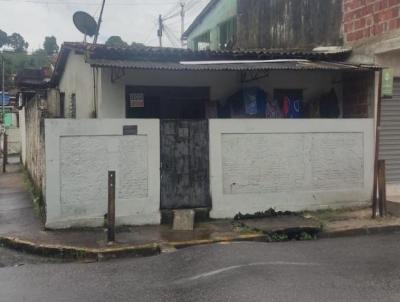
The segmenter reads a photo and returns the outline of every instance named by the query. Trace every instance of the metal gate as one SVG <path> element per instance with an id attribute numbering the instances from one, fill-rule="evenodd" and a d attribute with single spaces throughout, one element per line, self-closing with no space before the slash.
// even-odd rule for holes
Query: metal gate
<path id="1" fill-rule="evenodd" d="M 161 146 L 161 209 L 203 208 L 211 207 L 211 201 L 209 189 L 209 128 L 207 120 L 161 120 L 160 124 Z"/>
<path id="2" fill-rule="evenodd" d="M 380 138 L 380 159 L 386 160 L 386 178 L 389 184 L 390 183 L 400 182 L 400 78 L 395 78 L 394 85 L 393 97 L 389 98 L 384 98 L 382 101 L 381 127 Z"/>

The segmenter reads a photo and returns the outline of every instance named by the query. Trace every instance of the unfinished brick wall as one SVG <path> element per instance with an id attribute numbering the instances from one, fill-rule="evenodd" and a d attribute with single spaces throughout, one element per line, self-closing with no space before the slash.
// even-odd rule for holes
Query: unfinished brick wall
<path id="1" fill-rule="evenodd" d="M 364 40 L 396 29 L 400 29 L 400 0 L 343 0 L 343 24 L 344 38 L 347 43 L 352 43 Z"/>

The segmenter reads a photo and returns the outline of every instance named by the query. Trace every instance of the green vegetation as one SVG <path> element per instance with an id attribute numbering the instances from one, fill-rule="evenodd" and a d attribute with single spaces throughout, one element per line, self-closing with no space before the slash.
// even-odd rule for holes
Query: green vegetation
<path id="1" fill-rule="evenodd" d="M 300 236 L 299 240 L 304 241 L 310 240 L 314 240 L 316 239 L 315 236 L 311 235 L 311 234 L 306 232 L 302 232 L 300 235 Z"/>
<path id="2" fill-rule="evenodd" d="M 271 241 L 274 242 L 288 241 L 289 239 L 288 235 L 283 233 L 274 233 L 269 236 Z"/>
<path id="3" fill-rule="evenodd" d="M 26 52 L 5 52 L 2 54 L 4 58 L 5 64 L 5 83 L 6 91 L 14 87 L 13 79 L 17 72 L 25 68 L 37 68 L 46 67 L 50 65 L 50 63 L 46 53 L 42 50 L 38 50 L 31 54 L 27 54 Z M 0 82 L 1 80 L 1 72 L 0 74 Z"/>
<path id="4" fill-rule="evenodd" d="M 30 44 L 18 33 L 14 33 L 10 35 L 0 29 L 0 48 L 3 48 L 0 54 L 4 57 L 5 65 L 5 90 L 9 90 L 13 88 L 14 84 L 13 80 L 18 71 L 27 68 L 41 68 L 50 66 L 49 56 L 56 54 L 59 50 L 55 36 L 45 37 L 43 45 L 43 49 L 39 49 L 30 54 L 27 53 L 27 49 Z M 0 72 L 0 82 L 2 80 Z"/>
<path id="5" fill-rule="evenodd" d="M 29 192 L 32 197 L 33 205 L 35 213 L 37 214 L 42 221 L 43 222 L 45 222 L 46 218 L 46 207 L 42 193 L 36 188 L 35 187 L 27 170 L 25 168 L 24 170 L 24 181 L 25 189 Z"/>
<path id="6" fill-rule="evenodd" d="M 108 38 L 108 39 L 105 43 L 105 45 L 112 46 L 122 46 L 127 47 L 128 45 L 129 44 L 122 40 L 123 39 L 119 36 L 112 36 Z"/>
<path id="7" fill-rule="evenodd" d="M 43 49 L 47 55 L 52 55 L 58 53 L 59 49 L 56 38 L 53 36 L 48 36 L 50 37 L 45 37 L 45 40 L 43 45 Z"/>
<path id="8" fill-rule="evenodd" d="M 336 209 L 328 208 L 328 209 L 313 211 L 307 211 L 303 212 L 303 216 L 306 217 L 312 217 L 320 221 L 334 221 L 343 219 L 343 217 L 346 213 L 350 213 L 356 209 L 354 208 L 340 208 Z"/>
<path id="9" fill-rule="evenodd" d="M 28 49 L 29 45 L 29 43 L 25 41 L 25 39 L 18 33 L 14 33 L 7 37 L 7 45 L 8 45 L 16 52 L 24 52 Z"/>
<path id="10" fill-rule="evenodd" d="M 0 48 L 8 44 L 8 37 L 7 33 L 1 30 L 0 31 Z"/>

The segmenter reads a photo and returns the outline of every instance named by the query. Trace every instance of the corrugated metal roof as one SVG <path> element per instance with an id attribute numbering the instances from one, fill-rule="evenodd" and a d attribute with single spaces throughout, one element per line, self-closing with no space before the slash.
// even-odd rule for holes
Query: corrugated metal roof
<path id="1" fill-rule="evenodd" d="M 311 70 L 364 71 L 378 68 L 377 66 L 355 65 L 345 63 L 301 60 L 283 60 L 259 62 L 249 63 L 251 62 L 239 63 L 229 63 L 225 62 L 221 63 L 214 62 L 209 64 L 202 62 L 197 63 L 195 62 L 188 63 L 166 62 L 140 61 L 105 60 L 103 59 L 89 59 L 88 63 L 93 66 L 100 67 L 104 67 L 128 69 L 159 70 L 182 71 L 246 71 L 279 70 Z"/>
<path id="2" fill-rule="evenodd" d="M 71 42 L 65 42 L 62 46 L 60 53 L 69 50 L 81 51 L 89 54 L 92 59 L 130 60 L 150 60 L 176 62 L 184 60 L 251 60 L 284 59 L 298 59 L 321 60 L 338 61 L 347 59 L 351 53 L 351 49 L 345 48 L 339 48 L 334 51 L 315 51 L 311 49 L 247 49 L 219 50 L 215 51 L 207 50 L 196 51 L 189 49 L 162 47 L 164 48 L 147 46 L 139 44 L 132 46 L 110 46 L 102 44 L 95 45 Z"/>
<path id="3" fill-rule="evenodd" d="M 322 66 L 293 66 L 293 63 L 279 66 L 274 65 L 252 66 L 242 67 L 244 66 L 224 66 L 222 65 L 210 67 L 182 67 L 178 62 L 185 61 L 233 60 L 261 60 L 284 59 L 293 59 L 302 60 L 339 62 L 344 61 L 348 58 L 351 53 L 351 49 L 335 49 L 335 51 L 291 50 L 287 49 L 283 50 L 254 49 L 246 50 L 196 51 L 188 49 L 151 47 L 139 44 L 131 46 L 125 47 L 108 46 L 103 44 L 96 45 L 73 42 L 65 42 L 62 46 L 56 63 L 54 72 L 51 81 L 51 86 L 56 86 L 61 78 L 70 52 L 73 51 L 80 53 L 99 66 L 110 66 L 126 68 L 130 68 L 180 70 L 246 70 L 285 69 L 289 70 L 302 69 L 314 70 L 319 69 L 333 70 L 334 67 L 327 68 Z"/>

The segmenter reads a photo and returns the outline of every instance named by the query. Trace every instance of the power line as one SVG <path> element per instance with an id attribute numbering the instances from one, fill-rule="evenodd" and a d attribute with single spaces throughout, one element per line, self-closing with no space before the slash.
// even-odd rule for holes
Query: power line
<path id="1" fill-rule="evenodd" d="M 18 1 L 12 0 L 0 0 L 0 2 L 8 2 L 13 4 L 20 3 L 36 4 L 43 5 L 70 5 L 93 6 L 97 6 L 100 4 L 97 2 L 85 2 L 81 1 L 63 2 L 54 1 L 42 0 L 22 0 Z M 177 2 L 169 2 L 161 1 L 163 2 L 155 1 L 148 1 L 144 2 L 140 1 L 142 2 L 129 2 L 131 3 L 123 2 L 119 2 L 109 3 L 108 6 L 139 6 L 164 5 L 168 5 L 176 3 Z"/>

